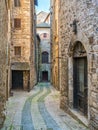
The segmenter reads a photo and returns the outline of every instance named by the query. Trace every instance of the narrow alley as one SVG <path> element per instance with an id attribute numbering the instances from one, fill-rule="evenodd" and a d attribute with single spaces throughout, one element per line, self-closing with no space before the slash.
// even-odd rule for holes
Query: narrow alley
<path id="1" fill-rule="evenodd" d="M 98 130 L 98 0 L 0 0 L 0 130 Z"/>
<path id="2" fill-rule="evenodd" d="M 30 92 L 16 91 L 18 90 L 13 91 L 13 96 L 9 98 L 9 100 L 7 103 L 7 116 L 3 127 L 2 130 L 88 130 L 88 129 L 78 122 L 76 121 L 71 117 L 59 108 L 59 96 L 60 96 L 59 92 L 54 89 L 50 84 L 51 83 L 40 83 Z"/>

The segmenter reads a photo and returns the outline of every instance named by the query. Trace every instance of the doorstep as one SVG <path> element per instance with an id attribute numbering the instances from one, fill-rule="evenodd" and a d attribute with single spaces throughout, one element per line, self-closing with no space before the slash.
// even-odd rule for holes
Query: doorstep
<path id="1" fill-rule="evenodd" d="M 74 109 L 69 109 L 69 114 L 73 115 L 71 116 L 77 119 L 75 120 L 81 121 L 79 122 L 83 123 L 87 128 L 89 124 L 88 122 L 88 119 L 81 113 L 78 111 Z"/>

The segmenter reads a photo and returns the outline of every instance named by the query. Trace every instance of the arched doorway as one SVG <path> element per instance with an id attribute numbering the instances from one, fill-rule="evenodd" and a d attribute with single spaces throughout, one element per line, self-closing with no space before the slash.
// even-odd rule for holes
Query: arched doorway
<path id="1" fill-rule="evenodd" d="M 88 75 L 87 77 L 88 74 L 87 67 L 88 69 L 87 64 L 87 56 L 86 51 L 84 47 L 81 42 L 77 42 L 74 47 L 73 54 L 73 104 L 74 108 L 75 108 L 83 113 L 85 114 L 83 115 L 87 115 L 88 109 L 88 85 L 87 81 L 88 77 L 87 79 Z"/>

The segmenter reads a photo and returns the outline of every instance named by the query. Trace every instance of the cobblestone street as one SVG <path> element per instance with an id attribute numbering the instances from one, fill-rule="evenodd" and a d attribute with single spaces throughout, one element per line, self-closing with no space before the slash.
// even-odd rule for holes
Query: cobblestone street
<path id="1" fill-rule="evenodd" d="M 39 83 L 31 92 L 17 91 L 13 91 L 13 97 L 10 97 L 8 102 L 7 103 L 7 109 L 6 113 L 7 113 L 5 122 L 3 127 L 2 130 L 89 130 L 86 128 L 81 124 L 80 124 L 67 114 L 61 110 L 59 108 L 59 96 L 60 96 L 59 92 L 54 89 L 49 83 Z"/>

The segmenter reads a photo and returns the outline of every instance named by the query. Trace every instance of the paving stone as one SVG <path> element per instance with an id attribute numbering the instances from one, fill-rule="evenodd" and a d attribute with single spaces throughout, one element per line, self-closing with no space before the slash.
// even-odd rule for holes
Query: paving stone
<path id="1" fill-rule="evenodd" d="M 11 130 L 16 130 L 20 129 L 27 130 L 89 130 L 86 128 L 63 111 L 59 108 L 59 96 L 60 96 L 59 92 L 54 89 L 53 88 L 51 85 L 47 87 L 47 83 L 43 83 L 43 86 L 39 84 L 38 86 L 35 86 L 35 89 L 28 93 L 29 92 L 22 92 L 24 91 L 19 92 L 14 91 L 14 96 L 10 98 L 7 104 L 7 111 L 6 120 L 3 128 L 1 129 L 4 130 L 5 130 L 6 127 L 10 128 L 12 127 L 13 129 Z M 27 122 L 24 122 L 25 121 Z"/>

